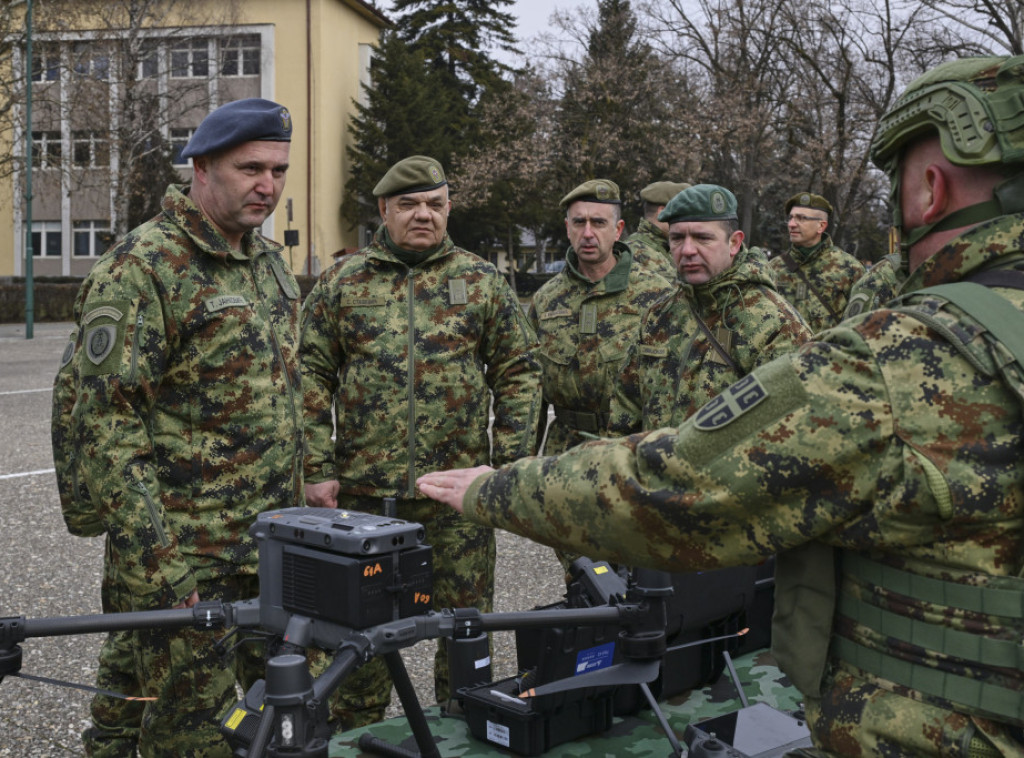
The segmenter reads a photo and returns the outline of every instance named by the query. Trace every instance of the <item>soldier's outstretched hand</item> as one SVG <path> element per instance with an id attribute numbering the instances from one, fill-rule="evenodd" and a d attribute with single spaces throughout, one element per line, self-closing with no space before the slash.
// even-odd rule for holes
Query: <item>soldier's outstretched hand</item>
<path id="1" fill-rule="evenodd" d="M 469 469 L 455 469 L 430 473 L 418 478 L 416 483 L 421 492 L 431 498 L 449 505 L 461 513 L 463 509 L 462 503 L 465 494 L 472 482 L 483 474 L 494 471 L 491 466 L 480 466 Z"/>

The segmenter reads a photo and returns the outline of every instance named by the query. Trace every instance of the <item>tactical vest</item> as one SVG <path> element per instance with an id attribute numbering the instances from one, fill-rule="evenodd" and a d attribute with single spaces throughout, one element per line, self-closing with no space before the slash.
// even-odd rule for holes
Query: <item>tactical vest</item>
<path id="1" fill-rule="evenodd" d="M 915 690 L 926 698 L 951 703 L 958 711 L 1016 725 L 1024 725 L 1024 576 L 979 576 L 977 585 L 942 580 L 894 568 L 861 553 L 834 549 L 822 543 L 811 543 L 779 556 L 776 577 L 776 615 L 773 621 L 773 651 L 780 666 L 806 697 L 818 698 L 829 656 L 895 684 Z M 1024 314 L 983 285 L 1024 289 L 1024 272 L 1001 270 L 974 275 L 970 281 L 928 288 L 914 293 L 940 296 L 961 309 L 988 331 L 982 337 L 1013 357 L 997 367 L 1005 383 L 1018 397 L 1024 412 Z M 984 635 L 927 619 L 947 617 L 942 611 L 980 614 L 1001 633 Z M 949 340 L 972 364 L 981 369 L 961 341 L 942 324 L 898 300 L 889 307 L 922 321 Z M 834 633 L 846 620 L 881 641 L 873 647 Z M 873 592 L 899 596 L 905 610 L 898 613 L 869 601 Z M 936 497 L 941 499 L 945 483 L 936 471 Z"/>

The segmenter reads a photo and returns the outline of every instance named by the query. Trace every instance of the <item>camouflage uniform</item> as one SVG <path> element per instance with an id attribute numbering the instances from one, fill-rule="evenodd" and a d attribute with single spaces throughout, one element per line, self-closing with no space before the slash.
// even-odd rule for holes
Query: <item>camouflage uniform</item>
<path id="1" fill-rule="evenodd" d="M 613 253 L 617 259 L 615 267 L 597 283 L 579 273 L 576 252 L 570 247 L 566 255 L 567 267 L 535 293 L 527 316 L 537 332 L 543 372 L 542 384 L 545 402 L 555 406 L 555 418 L 549 425 L 544 450 L 550 454 L 557 454 L 588 439 L 587 434 L 601 434 L 607 425 L 609 406 L 615 380 L 630 347 L 637 340 L 642 314 L 654 303 L 672 291 L 672 285 L 662 277 L 634 264 L 631 251 L 622 242 L 616 242 Z"/>
<path id="2" fill-rule="evenodd" d="M 386 246 L 384 225 L 368 247 L 345 258 L 322 275 L 305 303 L 301 346 L 308 452 L 305 462 L 306 482 L 340 481 L 339 505 L 379 511 L 380 498 L 396 497 L 399 517 L 424 524 L 427 543 L 434 548 L 434 607 L 492 607 L 495 548 L 493 530 L 480 528 L 424 497 L 414 488 L 417 475 L 439 468 L 509 462 L 531 452 L 540 407 L 539 370 L 531 351 L 536 340 L 509 285 L 491 264 L 456 246 L 446 234 L 438 251 L 411 269 Z M 382 718 L 390 697 L 390 682 L 381 660 L 375 660 L 350 677 L 342 688 L 343 724 L 348 728 Z M 448 667 L 444 648 L 440 644 L 435 659 L 435 692 L 440 703 L 448 699 Z M 488 440 L 488 416 L 493 395 L 493 444 Z"/>
<path id="3" fill-rule="evenodd" d="M 667 235 L 656 225 L 646 218 L 642 218 L 639 222 L 637 231 L 625 239 L 624 243 L 630 248 L 636 265 L 658 274 L 670 282 L 674 282 L 677 278 L 677 270 L 669 249 Z"/>
<path id="4" fill-rule="evenodd" d="M 792 246 L 786 253 L 770 259 L 778 292 L 799 311 L 814 334 L 840 322 L 846 307 L 849 293 L 853 285 L 865 272 L 864 266 L 853 256 L 836 247 L 828 234 L 824 234 L 819 244 L 809 249 Z"/>
<path id="5" fill-rule="evenodd" d="M 844 316 L 846 318 L 881 307 L 898 295 L 901 286 L 907 277 L 906 266 L 902 263 L 898 254 L 890 254 L 873 264 L 861 278 L 851 288 Z"/>
<path id="6" fill-rule="evenodd" d="M 801 316 L 776 292 L 763 252 L 742 247 L 729 268 L 706 283 L 697 285 L 681 284 L 675 294 L 660 301 L 645 315 L 638 343 L 630 347 L 628 360 L 619 376 L 612 399 L 608 433 L 617 436 L 679 424 L 727 386 L 750 372 L 755 367 L 792 350 L 812 337 Z M 730 364 L 696 322 L 694 310 L 729 357 Z"/>
<path id="7" fill-rule="evenodd" d="M 704 569 L 754 562 L 779 552 L 776 620 L 796 630 L 784 669 L 807 696 L 807 715 L 815 742 L 823 750 L 846 754 L 967 756 L 976 747 L 1009 756 L 1024 752 L 1023 715 L 1005 718 L 958 701 L 980 686 L 1002 693 L 1011 708 L 1024 703 L 1024 671 L 1020 664 L 1024 516 L 1021 399 L 1024 381 L 994 346 L 979 325 L 937 296 L 922 294 L 904 301 L 901 310 L 878 310 L 847 321 L 797 350 L 753 371 L 678 428 L 587 444 L 556 458 L 530 458 L 475 480 L 464 497 L 465 513 L 474 520 L 599 558 L 637 562 L 674 571 Z M 995 263 L 1021 265 L 1024 213 L 982 223 L 947 244 L 909 277 L 903 292 L 959 279 Z M 843 657 L 851 642 L 872 654 L 919 664 L 914 668 L 967 683 L 946 689 L 946 696 L 929 695 L 866 670 Z M 945 603 L 917 599 L 932 584 L 973 598 L 991 589 L 1017 610 L 966 611 L 951 593 Z M 905 581 L 905 590 L 875 590 L 851 566 L 864 561 Z M 788 554 L 805 568 L 804 588 L 821 593 L 801 617 L 802 580 L 781 582 L 782 558 Z M 969 649 L 981 643 L 1008 646 L 1010 663 L 978 662 Z M 935 638 L 962 645 L 961 659 L 934 654 Z M 916 623 L 930 640 L 916 644 L 898 638 Z M 1024 312 L 1024 290 L 996 290 Z M 833 552 L 843 555 L 837 582 L 832 579 Z M 858 621 L 847 612 L 848 602 L 865 607 Z M 870 631 L 878 623 L 891 624 L 887 632 Z M 832 621 L 838 583 L 839 614 Z M 904 664 L 894 661 L 893 678 Z"/>
<path id="8" fill-rule="evenodd" d="M 242 252 L 232 249 L 180 186 L 166 191 L 161 215 L 132 231 L 97 263 L 79 291 L 75 312 L 79 335 L 71 366 L 78 394 L 71 421 L 79 458 L 74 468 L 107 536 L 118 583 L 133 610 L 164 608 L 183 602 L 197 589 L 201 599 L 234 600 L 258 595 L 256 545 L 246 531 L 259 512 L 301 503 L 302 416 L 298 366 L 298 288 L 276 245 L 252 231 L 244 235 Z M 230 752 L 218 731 L 219 714 L 235 700 L 235 673 L 213 652 L 211 635 L 194 631 L 147 630 L 133 633 L 135 664 L 145 694 L 159 698 L 145 707 L 140 743 L 142 755 L 228 756 Z M 241 649 L 234 663 L 244 686 L 263 673 L 259 651 Z"/>

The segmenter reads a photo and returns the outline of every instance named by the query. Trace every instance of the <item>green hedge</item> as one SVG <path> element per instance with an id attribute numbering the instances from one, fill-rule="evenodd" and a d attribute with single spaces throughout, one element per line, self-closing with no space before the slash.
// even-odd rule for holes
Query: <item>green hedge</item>
<path id="1" fill-rule="evenodd" d="M 74 301 L 83 278 L 79 277 L 42 277 L 33 278 L 33 320 L 39 322 L 61 322 L 73 320 L 73 311 Z M 25 320 L 25 279 L 21 277 L 0 277 L 0 323 L 17 323 Z M 308 294 L 316 280 L 315 276 L 296 276 L 303 297 Z"/>

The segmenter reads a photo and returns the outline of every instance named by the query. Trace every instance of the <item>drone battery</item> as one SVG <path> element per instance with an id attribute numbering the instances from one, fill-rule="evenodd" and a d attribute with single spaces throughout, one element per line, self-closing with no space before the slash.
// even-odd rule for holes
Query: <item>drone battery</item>
<path id="1" fill-rule="evenodd" d="M 260 619 L 264 628 L 284 632 L 294 616 L 312 619 L 311 642 L 332 649 L 345 637 L 344 629 L 363 629 L 432 610 L 432 550 L 422 543 L 424 531 L 421 525 L 403 520 L 357 512 L 315 508 L 292 508 L 262 513 L 250 531 L 257 538 L 260 554 Z"/>
<path id="2" fill-rule="evenodd" d="M 463 708 L 470 732 L 475 738 L 507 749 L 522 756 L 537 756 L 558 745 L 588 735 L 605 731 L 613 725 L 612 688 L 596 695 L 591 688 L 587 697 L 577 697 L 570 691 L 543 696 L 548 705 L 542 710 L 536 710 L 534 701 L 542 698 L 524 699 L 517 697 L 519 686 L 515 677 L 463 690 Z"/>

